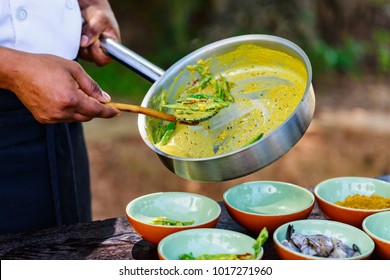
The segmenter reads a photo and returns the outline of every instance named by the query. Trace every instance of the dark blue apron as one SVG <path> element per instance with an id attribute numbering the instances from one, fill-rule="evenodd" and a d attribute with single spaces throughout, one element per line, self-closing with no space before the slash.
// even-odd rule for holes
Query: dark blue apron
<path id="1" fill-rule="evenodd" d="M 83 134 L 82 125 L 78 123 L 67 123 L 43 125 L 36 121 L 32 115 L 14 94 L 8 91 L 0 89 L 0 234 L 25 231 L 61 225 L 83 222 L 91 220 L 91 202 L 88 157 Z"/>

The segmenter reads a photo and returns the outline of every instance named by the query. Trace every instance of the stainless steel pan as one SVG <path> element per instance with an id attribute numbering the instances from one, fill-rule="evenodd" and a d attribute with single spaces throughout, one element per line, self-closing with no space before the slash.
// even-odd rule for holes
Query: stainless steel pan
<path id="1" fill-rule="evenodd" d="M 283 52 L 301 61 L 307 71 L 307 81 L 305 91 L 302 99 L 291 115 L 278 128 L 259 140 L 245 147 L 226 154 L 205 158 L 186 158 L 171 156 L 157 149 L 150 139 L 147 128 L 150 124 L 150 118 L 139 114 L 138 121 L 139 131 L 144 141 L 159 157 L 162 162 L 169 170 L 182 177 L 191 180 L 205 182 L 218 182 L 238 178 L 252 173 L 270 164 L 282 156 L 296 144 L 306 131 L 313 117 L 315 106 L 314 92 L 311 85 L 312 73 L 310 62 L 303 50 L 293 43 L 280 37 L 265 35 L 245 35 L 221 40 L 199 49 L 186 56 L 173 65 L 165 72 L 161 69 L 119 43 L 107 38 L 102 38 L 103 49 L 116 60 L 138 73 L 150 81 L 154 83 L 145 96 L 142 103 L 143 107 L 157 108 L 161 92 L 172 86 L 172 84 L 177 83 L 177 78 L 186 66 L 195 64 L 200 59 L 206 59 L 232 51 L 242 44 L 253 44 Z M 175 100 L 173 96 L 168 98 Z"/>

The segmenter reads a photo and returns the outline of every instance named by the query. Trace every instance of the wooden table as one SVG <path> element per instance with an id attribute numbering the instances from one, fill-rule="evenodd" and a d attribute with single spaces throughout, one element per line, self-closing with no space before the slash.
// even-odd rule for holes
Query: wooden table
<path id="1" fill-rule="evenodd" d="M 68 226 L 60 226 L 54 228 L 19 234 L 0 235 L 0 259 L 32 259 L 41 260 L 45 259 L 68 260 L 99 259 L 124 260 L 154 260 L 158 259 L 157 250 L 157 246 L 142 239 L 129 224 L 125 217 L 121 217 L 106 220 Z M 221 203 L 222 213 L 216 228 L 228 229 L 244 233 L 256 238 L 257 234 L 251 233 L 233 221 L 222 202 Z M 271 235 L 264 247 L 264 254 L 263 259 L 273 260 L 278 259 L 272 240 Z M 324 215 L 319 209 L 316 203 L 308 219 L 325 219 Z M 390 174 L 377 178 L 385 181 L 390 182 Z M 371 258 L 377 259 L 376 255 Z"/>
<path id="2" fill-rule="evenodd" d="M 63 226 L 26 233 L 4 235 L 0 235 L 0 259 L 30 259 L 41 260 L 45 259 L 68 260 L 99 259 L 122 260 L 154 260 L 158 259 L 157 250 L 157 246 L 142 239 L 129 224 L 125 217 L 121 217 L 106 220 L 67 226 Z M 258 234 L 251 233 L 233 221 L 223 204 L 224 203 L 220 203 L 222 210 L 221 216 L 216 228 L 228 229 L 244 233 L 256 238 Z M 262 259 L 278 259 L 272 241 L 271 236 L 264 247 L 265 253 Z M 316 219 L 324 219 L 324 217 L 316 204 L 309 218 Z"/>

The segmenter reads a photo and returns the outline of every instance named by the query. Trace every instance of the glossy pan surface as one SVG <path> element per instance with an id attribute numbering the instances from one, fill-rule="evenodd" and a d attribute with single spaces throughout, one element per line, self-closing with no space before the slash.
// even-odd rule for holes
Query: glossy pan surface
<path id="1" fill-rule="evenodd" d="M 212 59 L 234 52 L 243 45 L 251 45 L 266 49 L 283 53 L 299 62 L 305 70 L 305 83 L 300 101 L 296 104 L 292 104 L 291 113 L 281 124 L 258 140 L 244 147 L 240 147 L 218 155 L 196 158 L 191 157 L 173 156 L 157 148 L 153 140 L 153 130 L 157 127 L 163 125 L 163 121 L 154 119 L 140 114 L 138 120 L 139 131 L 144 141 L 158 156 L 164 165 L 171 171 L 179 176 L 190 180 L 204 182 L 217 182 L 229 180 L 245 176 L 259 170 L 275 161 L 286 153 L 296 144 L 306 131 L 313 117 L 315 105 L 314 92 L 311 83 L 312 75 L 310 62 L 303 50 L 293 43 L 280 37 L 265 35 L 245 35 L 221 40 L 197 50 L 181 59 L 166 71 L 154 71 L 154 76 L 148 80 L 156 80 L 144 98 L 141 106 L 159 109 L 162 93 L 166 96 L 167 102 L 173 102 L 177 97 L 178 87 L 189 82 L 189 75 L 183 75 L 183 70 L 189 65 L 194 65 L 200 60 Z M 252 62 L 244 54 L 231 59 L 240 61 L 241 68 L 253 67 Z M 230 63 L 225 61 L 211 65 L 214 71 L 219 72 L 229 71 Z M 220 119 L 213 117 L 215 122 L 224 120 L 222 115 Z M 283 64 L 285 61 L 275 61 L 275 64 Z M 231 113 L 229 117 L 233 120 L 235 113 Z M 254 81 L 258 77 L 253 77 L 250 82 Z M 239 129 L 231 133 L 240 133 Z M 219 133 L 215 130 L 210 133 Z M 281 82 L 286 83 L 281 77 Z M 259 57 L 263 54 L 259 52 Z"/>

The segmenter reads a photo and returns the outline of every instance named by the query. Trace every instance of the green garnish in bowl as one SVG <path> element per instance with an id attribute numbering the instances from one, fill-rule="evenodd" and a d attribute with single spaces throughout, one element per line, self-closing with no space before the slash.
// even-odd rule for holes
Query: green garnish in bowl
<path id="1" fill-rule="evenodd" d="M 173 226 L 186 226 L 194 224 L 194 221 L 180 221 L 172 220 L 162 216 L 158 216 L 151 221 L 151 224 L 156 225 Z"/>
<path id="2" fill-rule="evenodd" d="M 193 256 L 192 252 L 191 252 L 187 254 L 183 254 L 178 258 L 181 260 L 253 260 L 257 259 L 257 258 L 261 251 L 262 246 L 264 245 L 268 238 L 269 234 L 267 228 L 263 228 L 260 233 L 258 237 L 252 247 L 254 250 L 254 254 L 249 253 L 239 254 L 202 254 L 196 257 Z"/>

